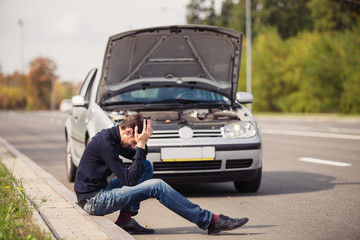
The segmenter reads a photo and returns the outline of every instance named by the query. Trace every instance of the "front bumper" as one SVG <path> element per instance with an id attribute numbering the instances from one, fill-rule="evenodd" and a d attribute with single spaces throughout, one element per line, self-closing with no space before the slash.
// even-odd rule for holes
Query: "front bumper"
<path id="1" fill-rule="evenodd" d="M 154 173 L 153 178 L 160 178 L 169 183 L 179 183 L 202 182 L 217 182 L 240 181 L 250 181 L 255 179 L 261 172 L 261 168 L 257 169 L 249 169 L 230 171 L 205 172 L 189 173 L 183 173 L 179 172 L 171 174 L 166 174 L 160 173 L 158 174 Z"/>
<path id="2" fill-rule="evenodd" d="M 262 167 L 262 158 L 261 143 L 249 145 L 247 149 L 243 146 L 239 146 L 235 149 L 229 149 L 229 146 L 215 146 L 215 159 L 208 161 L 185 161 L 165 162 L 161 161 L 160 150 L 149 147 L 149 153 L 146 158 L 153 164 L 155 178 L 160 178 L 170 183 L 195 182 L 215 182 L 238 181 L 250 181 L 255 179 Z"/>

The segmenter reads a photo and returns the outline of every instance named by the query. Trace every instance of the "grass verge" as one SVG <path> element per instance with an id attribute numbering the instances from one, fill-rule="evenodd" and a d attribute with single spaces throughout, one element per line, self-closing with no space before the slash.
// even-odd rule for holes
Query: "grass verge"
<path id="1" fill-rule="evenodd" d="M 32 210 L 28 203 L 24 190 L 22 187 L 21 182 L 14 178 L 12 174 L 8 170 L 2 163 L 0 158 L 0 240 L 11 239 L 25 239 L 29 240 L 42 239 L 52 239 L 41 230 L 39 226 L 34 223 L 32 217 Z"/>

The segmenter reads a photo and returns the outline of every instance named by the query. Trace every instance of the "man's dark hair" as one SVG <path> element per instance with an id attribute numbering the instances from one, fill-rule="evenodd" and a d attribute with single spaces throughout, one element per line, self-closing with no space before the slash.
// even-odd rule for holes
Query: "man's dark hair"
<path id="1" fill-rule="evenodd" d="M 135 135 L 135 126 L 138 126 L 138 133 L 141 134 L 143 130 L 143 125 L 144 117 L 140 114 L 133 114 L 135 115 L 131 115 L 125 118 L 119 125 L 121 129 L 130 128 L 132 128 Z"/>

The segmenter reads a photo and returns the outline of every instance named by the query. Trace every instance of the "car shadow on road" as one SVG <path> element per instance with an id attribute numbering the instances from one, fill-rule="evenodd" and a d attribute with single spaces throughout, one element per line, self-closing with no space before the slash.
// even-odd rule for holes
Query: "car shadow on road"
<path id="1" fill-rule="evenodd" d="M 171 186 L 185 196 L 190 197 L 217 197 L 226 195 L 227 196 L 244 195 L 249 196 L 254 195 L 272 195 L 287 194 L 311 192 L 333 189 L 338 184 L 343 184 L 334 182 L 336 179 L 335 177 L 319 174 L 305 172 L 291 171 L 278 171 L 274 172 L 263 172 L 262 182 L 259 191 L 255 193 L 238 193 L 235 188 L 232 182 L 218 183 L 200 183 L 172 184 Z"/>

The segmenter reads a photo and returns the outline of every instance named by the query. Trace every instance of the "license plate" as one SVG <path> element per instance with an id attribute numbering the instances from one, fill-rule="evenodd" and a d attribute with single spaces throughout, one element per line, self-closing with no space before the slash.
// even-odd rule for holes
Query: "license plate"
<path id="1" fill-rule="evenodd" d="M 170 148 L 162 148 L 161 151 L 161 158 L 163 162 L 167 162 L 186 161 L 205 161 L 214 160 L 215 158 L 215 148 L 210 146 L 211 147 L 192 147 Z"/>

